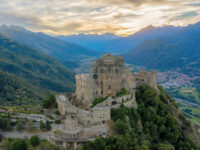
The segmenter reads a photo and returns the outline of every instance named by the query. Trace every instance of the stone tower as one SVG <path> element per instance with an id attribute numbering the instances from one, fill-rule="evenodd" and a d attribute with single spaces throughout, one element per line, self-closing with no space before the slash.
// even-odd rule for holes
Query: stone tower
<path id="1" fill-rule="evenodd" d="M 103 55 L 101 59 L 98 60 L 91 65 L 91 70 L 90 74 L 94 81 L 96 87 L 93 89 L 95 89 L 94 94 L 98 96 L 96 97 L 101 97 L 103 98 L 111 96 L 116 96 L 116 93 L 118 93 L 122 87 L 123 83 L 123 78 L 122 74 L 124 74 L 125 69 L 124 65 L 124 61 L 122 57 L 118 56 L 114 56 L 110 54 L 106 53 L 108 54 Z"/>

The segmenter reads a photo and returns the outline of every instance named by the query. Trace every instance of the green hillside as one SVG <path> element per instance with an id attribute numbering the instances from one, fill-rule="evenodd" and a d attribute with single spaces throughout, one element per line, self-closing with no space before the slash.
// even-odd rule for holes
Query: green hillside
<path id="1" fill-rule="evenodd" d="M 6 78 L 11 81 L 9 86 L 14 88 L 13 91 L 17 88 L 15 84 L 11 78 L 14 77 L 18 83 L 22 83 L 17 87 L 21 90 L 27 86 L 27 90 L 29 90 L 29 95 L 32 99 L 36 99 L 37 96 L 40 99 L 46 95 L 50 91 L 60 92 L 69 91 L 73 91 L 74 87 L 74 73 L 72 72 L 57 61 L 50 57 L 40 53 L 32 49 L 22 45 L 16 42 L 4 37 L 5 36 L 0 35 L 0 69 L 2 77 Z M 8 92 L 4 95 L 7 95 L 8 97 L 1 95 L 0 100 L 9 101 L 16 101 L 16 97 L 8 96 L 10 94 L 15 94 L 11 91 L 13 90 L 9 91 L 4 85 L 0 85 L 1 89 L 1 94 L 3 90 Z M 23 100 L 28 101 L 25 94 Z"/>
<path id="2" fill-rule="evenodd" d="M 133 108 L 129 108 L 122 105 L 120 108 L 111 110 L 111 117 L 113 121 L 111 125 L 111 129 L 113 129 L 112 136 L 105 138 L 101 137 L 96 139 L 94 142 L 88 142 L 84 144 L 82 150 L 100 150 L 104 149 L 109 150 L 117 150 L 115 149 L 124 150 L 193 150 L 197 150 L 200 142 L 200 136 L 196 129 L 191 122 L 186 119 L 182 113 L 177 107 L 174 101 L 165 92 L 160 86 L 159 88 L 159 92 L 143 84 L 136 92 L 136 98 L 138 105 L 137 109 Z"/>
<path id="3" fill-rule="evenodd" d="M 19 104 L 17 105 L 24 104 L 35 104 L 37 103 L 44 98 L 48 96 L 48 93 L 51 91 L 42 88 L 38 86 L 34 85 L 30 82 L 22 78 L 18 77 L 15 75 L 0 71 L 0 105 L 7 105 L 11 104 L 14 105 Z"/>

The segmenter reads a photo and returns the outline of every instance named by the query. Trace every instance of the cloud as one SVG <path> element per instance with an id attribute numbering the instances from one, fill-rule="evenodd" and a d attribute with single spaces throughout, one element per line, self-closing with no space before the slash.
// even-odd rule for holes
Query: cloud
<path id="1" fill-rule="evenodd" d="M 42 23 L 39 17 L 37 16 L 24 14 L 20 14 L 12 12 L 6 11 L 0 11 L 0 22 L 6 24 L 13 24 L 13 23 L 21 25 L 29 25 L 41 23 L 42 25 Z"/>
<path id="2" fill-rule="evenodd" d="M 164 5 L 164 4 L 173 2 L 174 1 L 164 0 L 108 0 L 104 1 L 100 0 L 88 0 L 89 2 L 98 3 L 108 3 L 114 5 L 132 5 L 136 6 L 147 5 Z"/>
<path id="3" fill-rule="evenodd" d="M 182 20 L 188 18 L 195 17 L 193 16 L 198 16 L 199 14 L 195 11 L 189 11 L 191 12 L 186 12 L 177 16 L 173 17 L 175 20 Z"/>
<path id="4" fill-rule="evenodd" d="M 62 35 L 80 33 L 103 33 L 110 32 L 121 35 L 127 35 L 131 34 L 144 27 L 149 25 L 160 26 L 168 24 L 171 25 L 185 25 L 193 23 L 200 21 L 200 10 L 199 8 L 200 0 L 181 0 L 183 1 L 175 0 L 25 0 L 14 0 L 10 1 L 6 0 L 0 0 L 0 24 L 10 24 L 19 25 L 37 32 L 43 32 L 51 34 L 57 34 Z"/>

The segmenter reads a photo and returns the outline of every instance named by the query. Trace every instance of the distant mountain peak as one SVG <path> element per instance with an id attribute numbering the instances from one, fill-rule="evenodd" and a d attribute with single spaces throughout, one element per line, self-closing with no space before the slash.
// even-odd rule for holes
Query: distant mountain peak
<path id="1" fill-rule="evenodd" d="M 22 31 L 29 31 L 27 30 L 23 27 L 15 25 L 7 25 L 3 24 L 5 25 L 0 26 L 0 29 L 6 29 L 9 30 L 7 29 L 11 30 Z"/>

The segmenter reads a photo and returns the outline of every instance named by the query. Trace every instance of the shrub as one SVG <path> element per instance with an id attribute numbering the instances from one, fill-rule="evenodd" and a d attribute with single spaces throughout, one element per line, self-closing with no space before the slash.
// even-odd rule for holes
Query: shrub
<path id="1" fill-rule="evenodd" d="M 56 99 L 54 95 L 55 94 L 49 94 L 51 95 L 47 98 L 49 99 L 44 100 L 43 105 L 42 103 L 43 108 L 57 108 L 57 104 Z"/>
<path id="2" fill-rule="evenodd" d="M 43 121 L 40 121 L 40 130 L 44 130 L 45 128 L 45 123 L 44 125 Z"/>
<path id="3" fill-rule="evenodd" d="M 128 129 L 128 125 L 122 121 L 121 120 L 117 120 L 114 125 L 114 129 L 118 134 L 122 134 L 122 135 L 126 134 L 126 133 Z"/>
<path id="4" fill-rule="evenodd" d="M 120 97 L 129 93 L 125 88 L 122 88 L 119 93 L 116 94 L 116 97 Z"/>
<path id="5" fill-rule="evenodd" d="M 5 130 L 10 130 L 11 128 L 11 121 L 9 117 L 0 117 L 0 129 Z"/>
<path id="6" fill-rule="evenodd" d="M 18 122 L 16 127 L 17 131 L 22 131 L 24 126 L 23 126 L 22 122 Z"/>
<path id="7" fill-rule="evenodd" d="M 11 145 L 11 150 L 27 150 L 27 146 L 25 142 L 25 140 L 21 140 L 17 139 L 19 140 L 14 140 Z"/>
<path id="8" fill-rule="evenodd" d="M 92 106 L 93 107 L 98 104 L 101 103 L 107 99 L 107 97 L 105 98 L 98 98 L 93 101 Z"/>
<path id="9" fill-rule="evenodd" d="M 60 115 L 60 113 L 57 109 L 55 113 L 56 115 Z"/>
<path id="10" fill-rule="evenodd" d="M 36 135 L 33 135 L 30 140 L 30 142 L 32 146 L 37 147 L 38 146 L 40 142 L 40 138 Z"/>
<path id="11" fill-rule="evenodd" d="M 61 122 L 61 120 L 55 120 L 55 124 L 60 124 Z"/>
<path id="12" fill-rule="evenodd" d="M 51 130 L 51 125 L 49 121 L 47 119 L 46 124 L 46 129 L 47 131 Z"/>

